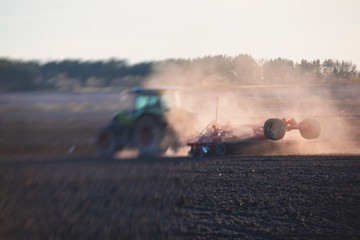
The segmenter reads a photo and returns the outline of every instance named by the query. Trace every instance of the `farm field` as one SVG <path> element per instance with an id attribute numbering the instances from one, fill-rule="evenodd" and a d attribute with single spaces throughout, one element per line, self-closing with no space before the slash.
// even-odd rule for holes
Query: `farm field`
<path id="1" fill-rule="evenodd" d="M 234 92 L 227 92 L 220 98 L 219 111 L 221 121 L 225 121 L 233 115 L 232 121 L 244 123 L 262 121 L 272 117 L 297 118 L 312 117 L 318 119 L 322 125 L 322 133 L 318 140 L 303 140 L 297 132 L 288 132 L 283 140 L 249 148 L 243 155 L 192 159 L 187 157 L 187 147 L 178 153 L 169 153 L 163 158 L 140 158 L 133 152 L 119 153 L 114 159 L 108 160 L 97 158 L 94 146 L 94 139 L 99 128 L 109 120 L 116 111 L 126 106 L 117 92 L 101 93 L 52 93 L 48 92 L 32 93 L 3 93 L 0 97 L 0 239 L 195 239 L 315 239 L 358 239 L 360 219 L 360 127 L 360 88 L 351 86 L 339 87 L 311 87 L 292 89 L 288 87 L 258 88 L 241 88 Z M 198 113 L 203 122 L 212 120 L 216 94 L 196 93 L 185 106 Z"/>
<path id="2" fill-rule="evenodd" d="M 315 156 L 299 155 L 297 156 L 244 156 L 212 157 L 194 160 L 189 158 L 131 159 L 116 159 L 105 162 L 95 158 L 83 157 L 69 158 L 24 158 L 0 160 L 0 222 L 0 239 L 195 239 L 326 239 L 359 239 L 360 208 L 359 204 L 360 192 L 360 156 Z"/>

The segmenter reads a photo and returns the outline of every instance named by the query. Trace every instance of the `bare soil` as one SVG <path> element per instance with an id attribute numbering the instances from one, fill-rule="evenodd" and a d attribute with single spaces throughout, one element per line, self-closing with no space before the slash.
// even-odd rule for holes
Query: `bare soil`
<path id="1" fill-rule="evenodd" d="M 95 157 L 94 138 L 98 129 L 110 119 L 116 108 L 113 104 L 118 94 L 61 95 L 43 94 L 18 94 L 0 95 L 0 239 L 360 239 L 360 231 L 360 115 L 358 88 L 335 89 L 326 101 L 335 101 L 335 112 L 315 112 L 324 127 L 320 140 L 306 141 L 290 135 L 282 142 L 251 146 L 244 151 L 242 156 L 213 157 L 192 159 L 182 156 L 152 159 L 124 156 L 106 161 Z M 277 102 L 267 108 L 272 112 L 284 112 L 287 108 Z M 322 106 L 322 101 L 309 104 Z"/>
<path id="2" fill-rule="evenodd" d="M 344 156 L 249 156 L 213 157 L 200 159 L 178 158 L 145 159 L 141 158 L 104 161 L 96 158 L 9 158 L 0 160 L 0 239 L 235 239 L 360 239 L 360 156 Z"/>

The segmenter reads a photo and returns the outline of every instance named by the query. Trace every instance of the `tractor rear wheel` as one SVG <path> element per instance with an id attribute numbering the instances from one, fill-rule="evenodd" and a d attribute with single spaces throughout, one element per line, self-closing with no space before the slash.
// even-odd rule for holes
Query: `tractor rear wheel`
<path id="1" fill-rule="evenodd" d="M 166 141 L 166 127 L 162 126 L 156 118 L 156 117 L 146 115 L 142 117 L 136 122 L 133 135 L 133 139 L 135 147 L 139 150 L 139 154 L 143 156 L 160 156 L 164 154 L 170 146 L 170 142 Z"/>
<path id="2" fill-rule="evenodd" d="M 286 130 L 286 124 L 281 119 L 275 118 L 271 118 L 273 119 L 268 119 L 265 123 L 263 128 L 264 134 L 268 139 L 275 140 L 279 140 L 283 138 L 285 134 Z"/>

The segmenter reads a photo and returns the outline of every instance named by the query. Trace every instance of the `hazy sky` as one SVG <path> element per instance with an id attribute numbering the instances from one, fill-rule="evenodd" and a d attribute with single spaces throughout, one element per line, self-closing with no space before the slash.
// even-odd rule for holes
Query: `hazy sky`
<path id="1" fill-rule="evenodd" d="M 19 59 L 54 60 L 69 58 L 88 60 L 115 58 L 128 59 L 131 63 L 149 60 L 157 60 L 171 58 L 190 58 L 222 54 L 233 56 L 240 54 L 250 54 L 256 59 L 267 59 L 280 57 L 299 61 L 304 58 L 309 60 L 331 58 L 354 62 L 360 69 L 360 0 L 224 0 L 220 1 L 200 0 L 50 0 L 0 0 L 0 57 L 7 57 Z"/>

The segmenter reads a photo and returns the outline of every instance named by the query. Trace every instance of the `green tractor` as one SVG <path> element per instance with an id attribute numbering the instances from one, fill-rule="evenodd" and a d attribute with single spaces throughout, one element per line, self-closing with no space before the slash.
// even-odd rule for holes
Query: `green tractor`
<path id="1" fill-rule="evenodd" d="M 171 112 L 170 105 L 177 105 L 178 95 L 176 89 L 148 87 L 136 87 L 131 92 L 134 96 L 133 108 L 121 111 L 114 116 L 98 133 L 96 140 L 96 144 L 100 157 L 111 158 L 116 152 L 126 148 L 138 149 L 140 156 L 161 156 L 170 148 L 175 151 L 180 147 L 180 142 L 176 131 L 173 126 L 169 123 L 169 112 Z M 194 115 L 182 109 L 181 117 L 185 115 L 187 119 L 194 119 Z"/>

